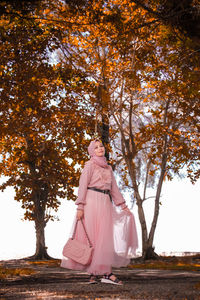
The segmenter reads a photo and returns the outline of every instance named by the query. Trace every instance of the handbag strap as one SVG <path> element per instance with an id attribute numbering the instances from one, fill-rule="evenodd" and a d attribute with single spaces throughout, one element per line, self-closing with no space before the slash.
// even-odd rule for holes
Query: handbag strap
<path id="1" fill-rule="evenodd" d="M 83 222 L 81 218 L 80 220 L 81 222 L 85 232 L 88 242 L 90 247 L 92 247 L 92 244 L 87 233 L 84 223 Z M 72 237 L 73 240 L 75 238 L 75 234 L 76 232 L 77 226 L 79 219 L 77 219 L 76 222 L 74 230 Z"/>

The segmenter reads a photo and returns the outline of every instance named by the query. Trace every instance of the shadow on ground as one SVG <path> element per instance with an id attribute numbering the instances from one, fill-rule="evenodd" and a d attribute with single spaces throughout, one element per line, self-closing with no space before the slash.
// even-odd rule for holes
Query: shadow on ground
<path id="1" fill-rule="evenodd" d="M 67 270 L 59 267 L 59 262 L 52 264 L 45 263 L 41 264 L 37 264 L 24 260 L 13 260 L 9 261 L 1 261 L 0 265 L 3 270 L 20 269 L 31 269 L 31 275 L 21 274 L 1 277 L 0 288 L 0 299 L 10 299 L 14 300 L 23 299 L 86 299 L 117 299 L 121 300 L 128 299 L 148 300 L 152 299 L 189 300 L 200 300 L 200 271 L 168 270 L 137 269 L 127 268 L 114 269 L 114 273 L 124 282 L 124 286 L 119 286 L 108 284 L 98 283 L 92 285 L 88 283 L 88 275 L 82 272 Z"/>

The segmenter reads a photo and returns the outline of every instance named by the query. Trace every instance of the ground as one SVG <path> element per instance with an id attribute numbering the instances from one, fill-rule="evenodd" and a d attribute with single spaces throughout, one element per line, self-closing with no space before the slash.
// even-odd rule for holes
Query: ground
<path id="1" fill-rule="evenodd" d="M 200 274 L 199 261 L 194 264 L 176 264 L 181 267 L 175 270 L 160 268 L 158 263 L 155 269 L 155 264 L 151 262 L 143 264 L 138 262 L 128 267 L 113 270 L 116 275 L 124 282 L 124 286 L 117 286 L 109 284 L 98 283 L 92 285 L 88 285 L 88 276 L 85 272 L 71 271 L 59 267 L 60 260 L 36 262 L 21 259 L 21 260 L 0 261 L 0 299 L 8 299 L 12 300 L 31 299 L 94 299 L 98 300 L 103 299 L 116 299 L 120 300 L 129 299 L 148 300 L 152 299 L 156 300 L 160 299 L 163 300 L 167 299 L 174 300 L 200 300 Z M 146 264 L 147 268 L 143 268 Z"/>

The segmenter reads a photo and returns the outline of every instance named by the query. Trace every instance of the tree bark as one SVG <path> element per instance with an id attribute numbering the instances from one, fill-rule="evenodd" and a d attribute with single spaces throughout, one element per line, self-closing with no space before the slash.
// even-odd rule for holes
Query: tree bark
<path id="1" fill-rule="evenodd" d="M 34 214 L 35 223 L 36 239 L 36 247 L 35 254 L 31 257 L 37 260 L 49 259 L 53 259 L 48 255 L 47 251 L 47 248 L 45 244 L 45 229 L 46 225 L 45 216 L 45 203 L 44 199 L 41 199 L 41 194 L 40 192 L 36 192 L 34 198 L 35 211 Z"/>
<path id="2" fill-rule="evenodd" d="M 34 156 L 32 154 L 32 140 L 27 137 L 26 139 L 28 152 L 29 156 L 28 163 L 33 182 L 32 191 L 32 200 L 34 204 L 33 216 L 35 224 L 36 236 L 36 247 L 35 254 L 29 258 L 37 260 L 49 259 L 53 259 L 48 255 L 47 251 L 47 248 L 45 244 L 45 230 L 46 222 L 45 218 L 46 200 L 48 196 L 48 186 L 45 182 L 41 182 L 38 178 L 37 179 L 38 175 L 36 171 L 36 160 Z"/>
<path id="3" fill-rule="evenodd" d="M 36 246 L 35 257 L 38 259 L 43 259 L 48 258 L 47 249 L 45 243 L 45 225 L 44 214 L 44 210 L 41 206 L 39 204 L 36 210 L 35 221 L 36 239 Z"/>
<path id="4" fill-rule="evenodd" d="M 166 168 L 167 159 L 167 155 L 168 154 L 164 153 L 162 158 L 161 171 L 161 172 L 157 188 L 156 196 L 155 200 L 155 204 L 154 215 L 151 228 L 149 235 L 149 244 L 151 245 L 153 244 L 153 240 L 157 223 L 158 219 L 159 211 L 159 203 L 162 187 L 163 182 Z"/>
<path id="5" fill-rule="evenodd" d="M 138 209 L 138 214 L 141 228 L 142 238 L 142 257 L 143 259 L 154 258 L 156 257 L 156 255 L 153 249 L 152 244 L 149 244 L 148 234 L 147 227 L 144 210 L 143 207 L 143 201 L 141 197 L 138 189 L 138 185 L 136 181 L 136 177 L 134 164 L 133 163 L 131 159 L 127 164 L 128 165 L 129 175 L 131 179 L 133 187 L 137 205 Z"/>
<path id="6" fill-rule="evenodd" d="M 36 220 L 35 220 L 36 238 L 36 250 L 34 255 L 33 256 L 34 259 L 38 260 L 53 259 L 48 255 L 47 251 L 47 247 L 45 245 L 45 235 L 44 230 L 45 228 L 42 221 Z"/>
<path id="7" fill-rule="evenodd" d="M 167 133 L 164 134 L 163 143 L 163 149 L 161 163 L 160 171 L 160 175 L 157 187 L 155 202 L 154 214 L 152 223 L 150 231 L 148 241 L 148 243 L 152 248 L 154 236 L 155 235 L 155 231 L 158 219 L 159 211 L 159 202 L 162 188 L 163 180 L 164 182 L 164 177 L 166 172 L 167 156 L 168 138 L 168 137 Z M 164 128 L 166 127 L 167 123 L 167 115 L 170 102 L 170 99 L 168 99 L 166 103 L 165 109 L 163 122 Z"/>
<path id="8" fill-rule="evenodd" d="M 109 160 L 109 152 L 108 148 L 109 142 L 109 118 L 108 114 L 109 110 L 109 104 L 110 100 L 108 101 L 104 98 L 109 97 L 109 95 L 106 86 L 106 80 L 104 80 L 104 85 L 99 84 L 97 94 L 97 101 L 101 118 L 101 124 L 97 125 L 97 127 L 100 133 L 103 145 L 105 146 L 106 153 L 105 154 L 107 160 Z"/>

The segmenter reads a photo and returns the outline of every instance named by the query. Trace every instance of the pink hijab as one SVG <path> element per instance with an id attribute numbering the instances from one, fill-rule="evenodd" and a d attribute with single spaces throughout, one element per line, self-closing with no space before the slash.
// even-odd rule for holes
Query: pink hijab
<path id="1" fill-rule="evenodd" d="M 88 148 L 88 152 L 91 157 L 91 161 L 95 162 L 98 166 L 105 168 L 108 166 L 107 161 L 105 156 L 101 157 L 96 156 L 95 153 L 95 143 L 100 140 L 97 139 L 92 141 L 91 141 Z"/>

